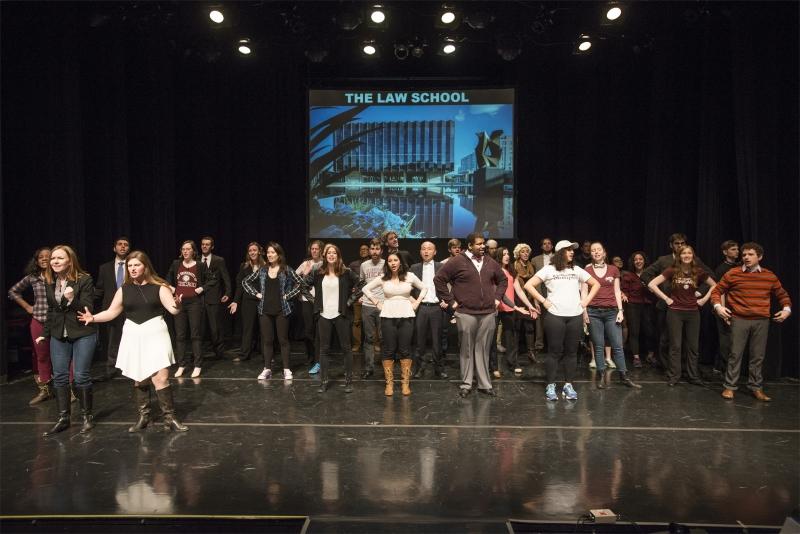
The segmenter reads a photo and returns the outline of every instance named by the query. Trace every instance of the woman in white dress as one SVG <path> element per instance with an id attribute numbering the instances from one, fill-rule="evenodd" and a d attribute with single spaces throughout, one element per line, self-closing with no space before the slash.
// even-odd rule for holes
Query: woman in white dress
<path id="1" fill-rule="evenodd" d="M 175 418 L 173 397 L 169 382 L 168 370 L 175 362 L 170 336 L 162 314 L 164 310 L 176 316 L 181 310 L 181 297 L 174 298 L 167 283 L 156 274 L 148 257 L 144 252 L 134 251 L 129 254 L 126 261 L 127 268 L 124 283 L 117 291 L 108 309 L 94 315 L 87 309 L 78 315 L 80 320 L 86 324 L 111 321 L 124 311 L 126 318 L 123 328 L 116 366 L 121 369 L 123 375 L 134 380 L 136 402 L 140 418 L 128 431 L 138 433 L 150 423 L 150 382 L 152 382 L 163 413 L 163 423 L 166 428 L 183 432 L 189 429 Z"/>
<path id="2" fill-rule="evenodd" d="M 406 396 L 411 395 L 410 380 L 412 363 L 411 352 L 411 342 L 413 334 L 415 311 L 426 294 L 427 288 L 421 280 L 407 269 L 397 253 L 389 253 L 384 266 L 384 275 L 374 279 L 363 288 L 363 293 L 380 311 L 383 352 L 383 366 L 386 383 L 385 396 L 393 396 L 393 373 L 395 356 L 399 354 L 402 380 L 402 394 Z M 372 291 L 382 286 L 384 301 L 379 301 Z M 416 288 L 421 292 L 416 300 L 411 296 L 412 288 Z"/>

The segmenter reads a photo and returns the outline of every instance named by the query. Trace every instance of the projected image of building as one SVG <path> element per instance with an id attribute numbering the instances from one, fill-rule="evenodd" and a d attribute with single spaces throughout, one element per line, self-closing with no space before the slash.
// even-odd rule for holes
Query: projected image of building
<path id="1" fill-rule="evenodd" d="M 358 140 L 351 149 L 333 162 L 332 171 L 342 177 L 328 184 L 329 191 L 343 190 L 344 195 L 333 199 L 334 207 L 353 202 L 353 198 L 366 207 L 375 206 L 391 212 L 411 221 L 411 232 L 429 237 L 449 235 L 453 216 L 453 199 L 444 192 L 445 176 L 454 171 L 455 124 L 453 120 L 432 120 L 428 121 L 354 122 L 343 125 L 333 132 L 333 147 L 345 146 L 353 140 Z"/>
<path id="2" fill-rule="evenodd" d="M 454 170 L 455 124 L 453 120 L 430 120 L 432 121 L 378 122 L 352 122 L 344 125 L 335 131 L 333 137 L 333 145 L 337 146 L 355 138 L 360 143 L 346 154 L 334 161 L 334 172 L 345 172 L 347 183 L 359 178 L 368 183 L 387 181 L 420 182 L 441 181 L 443 175 Z"/>

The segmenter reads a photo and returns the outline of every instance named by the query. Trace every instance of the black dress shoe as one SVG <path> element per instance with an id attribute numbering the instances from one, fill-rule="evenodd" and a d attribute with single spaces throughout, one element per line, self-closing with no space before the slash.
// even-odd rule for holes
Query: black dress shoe
<path id="1" fill-rule="evenodd" d="M 371 377 L 375 374 L 373 369 L 368 369 L 363 371 L 362 370 L 361 376 L 360 374 L 361 379 L 366 379 Z"/>
<path id="2" fill-rule="evenodd" d="M 470 395 L 471 391 L 471 389 L 467 388 L 460 388 L 458 393 L 461 398 L 465 398 Z"/>
<path id="3" fill-rule="evenodd" d="M 701 379 L 694 379 L 692 380 L 687 380 L 690 384 L 702 387 L 707 387 L 708 383 Z"/>
<path id="4" fill-rule="evenodd" d="M 497 397 L 497 392 L 493 389 L 480 389 L 479 387 L 478 391 L 479 393 L 492 397 Z"/>

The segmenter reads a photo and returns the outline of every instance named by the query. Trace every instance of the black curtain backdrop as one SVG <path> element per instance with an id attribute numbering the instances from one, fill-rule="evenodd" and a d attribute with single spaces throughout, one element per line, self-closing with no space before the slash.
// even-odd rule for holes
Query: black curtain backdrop
<path id="1" fill-rule="evenodd" d="M 571 56 L 566 49 L 527 48 L 516 62 L 477 67 L 468 57 L 416 73 L 403 72 L 401 82 L 390 61 L 371 67 L 354 64 L 310 65 L 292 43 L 274 43 L 249 60 L 227 55 L 213 62 L 188 53 L 164 27 L 118 23 L 91 28 L 73 3 L 2 3 L 2 56 L 3 288 L 16 281 L 34 249 L 43 244 L 72 243 L 90 272 L 109 259 L 114 238 L 123 233 L 148 254 L 163 273 L 184 239 L 212 234 L 234 272 L 250 240 L 281 242 L 292 264 L 302 261 L 306 243 L 306 94 L 308 87 L 367 86 L 516 86 L 517 240 L 536 245 L 542 237 L 603 240 L 610 253 L 624 255 L 641 248 L 652 257 L 668 252 L 667 235 L 682 230 L 710 266 L 720 263 L 719 243 L 726 239 L 759 241 L 766 249 L 765 265 L 777 273 L 794 300 L 795 314 L 771 336 L 768 374 L 798 376 L 799 256 L 798 211 L 798 3 L 734 2 L 693 23 L 685 22 L 681 3 L 649 4 L 662 14 L 649 18 L 656 45 L 639 54 L 608 41 L 606 49 L 586 57 Z M 357 243 L 341 243 L 347 259 L 354 259 Z M 418 242 L 402 245 L 416 255 Z M 441 256 L 445 254 L 444 240 L 437 240 Z"/>

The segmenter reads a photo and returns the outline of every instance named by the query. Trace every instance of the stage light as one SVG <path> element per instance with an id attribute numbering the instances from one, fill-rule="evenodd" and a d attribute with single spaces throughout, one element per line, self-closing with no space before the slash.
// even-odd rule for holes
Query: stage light
<path id="1" fill-rule="evenodd" d="M 217 24 L 221 24 L 225 19 L 225 18 L 222 12 L 218 9 L 214 9 L 209 12 L 209 16 L 210 20 Z"/>
<path id="2" fill-rule="evenodd" d="M 450 24 L 454 22 L 456 17 L 455 13 L 452 13 L 454 12 L 448 10 L 448 11 L 443 12 L 440 18 L 441 22 L 444 24 Z"/>
<path id="3" fill-rule="evenodd" d="M 441 49 L 441 53 L 445 55 L 451 55 L 456 52 L 457 48 L 456 44 L 455 39 L 451 38 L 445 38 L 442 43 Z"/>
<path id="4" fill-rule="evenodd" d="M 365 41 L 362 46 L 362 51 L 365 55 L 370 57 L 376 55 L 377 51 L 377 46 L 376 48 L 375 42 L 370 40 L 371 41 Z"/>
<path id="5" fill-rule="evenodd" d="M 245 55 L 250 55 L 252 52 L 252 44 L 250 39 L 239 39 L 237 49 L 240 54 Z"/>
<path id="6" fill-rule="evenodd" d="M 585 54 L 590 50 L 592 46 L 592 42 L 590 36 L 586 34 L 581 34 L 575 44 L 575 47 L 572 54 Z"/>
<path id="7" fill-rule="evenodd" d="M 606 19 L 610 21 L 614 21 L 618 19 L 622 14 L 621 8 L 617 6 L 613 6 L 608 9 L 606 13 Z"/>
<path id="8" fill-rule="evenodd" d="M 340 14 L 335 16 L 334 20 L 340 28 L 345 31 L 352 31 L 356 29 L 362 22 L 362 18 L 355 12 L 349 10 L 343 12 Z"/>
<path id="9" fill-rule="evenodd" d="M 504 61 L 512 61 L 520 55 L 522 51 L 522 46 L 519 37 L 512 35 L 502 35 L 497 38 L 496 47 L 497 52 Z"/>
<path id="10" fill-rule="evenodd" d="M 404 60 L 408 58 L 409 54 L 409 46 L 404 43 L 394 43 L 394 53 L 395 57 L 399 60 Z"/>
<path id="11" fill-rule="evenodd" d="M 479 30 L 484 29 L 494 20 L 494 16 L 484 11 L 477 11 L 466 16 L 465 21 L 472 29 Z"/>
<path id="12" fill-rule="evenodd" d="M 381 5 L 375 5 L 370 15 L 371 21 L 376 24 L 380 24 L 384 22 L 386 18 L 386 16 Z"/>

